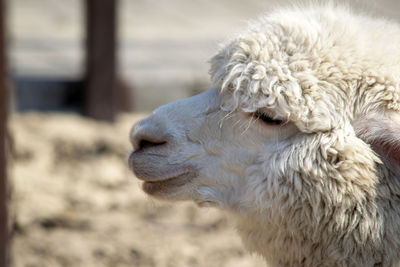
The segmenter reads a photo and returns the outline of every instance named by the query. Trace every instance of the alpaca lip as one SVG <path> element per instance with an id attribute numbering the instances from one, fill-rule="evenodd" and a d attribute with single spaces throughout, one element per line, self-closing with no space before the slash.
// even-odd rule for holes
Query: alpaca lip
<path id="1" fill-rule="evenodd" d="M 151 165 L 146 167 L 140 168 L 134 168 L 134 172 L 137 178 L 145 182 L 152 183 L 162 182 L 166 182 L 170 180 L 173 180 L 182 176 L 186 176 L 190 175 L 193 171 L 191 167 L 183 166 L 185 167 L 173 167 L 169 166 L 165 168 L 158 166 L 153 166 Z"/>
<path id="2" fill-rule="evenodd" d="M 143 181 L 146 183 L 155 185 L 158 184 L 173 185 L 179 181 L 184 180 L 190 177 L 195 177 L 197 173 L 196 169 L 193 165 L 179 164 L 167 164 L 164 156 L 138 152 L 132 150 L 128 156 L 127 160 L 130 168 L 138 179 Z"/>
<path id="3" fill-rule="evenodd" d="M 148 182 L 153 182 L 167 180 L 181 175 L 189 171 L 186 166 L 182 166 L 170 165 L 165 163 L 165 157 L 160 156 L 146 153 L 137 152 L 132 150 L 128 156 L 127 161 L 130 168 L 137 178 L 143 181 Z"/>

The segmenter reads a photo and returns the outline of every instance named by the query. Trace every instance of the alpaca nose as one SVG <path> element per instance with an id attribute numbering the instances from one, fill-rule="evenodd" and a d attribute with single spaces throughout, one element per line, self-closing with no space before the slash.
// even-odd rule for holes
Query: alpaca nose
<path id="1" fill-rule="evenodd" d="M 149 119 L 145 119 L 135 124 L 132 129 L 130 133 L 130 140 L 135 151 L 138 151 L 154 147 L 166 145 L 169 139 L 169 135 L 165 134 L 162 127 L 156 123 Z"/>

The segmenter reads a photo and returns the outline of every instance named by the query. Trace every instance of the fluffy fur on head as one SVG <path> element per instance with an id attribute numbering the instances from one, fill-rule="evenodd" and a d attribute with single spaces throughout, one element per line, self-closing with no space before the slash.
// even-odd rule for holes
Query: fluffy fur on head
<path id="1" fill-rule="evenodd" d="M 252 23 L 248 29 L 231 40 L 211 61 L 211 74 L 214 88 L 203 94 L 159 108 L 147 119 L 137 124 L 131 134 L 136 151 L 131 154 L 131 166 L 145 183 L 145 191 L 159 198 L 168 199 L 191 199 L 202 205 L 214 205 L 235 213 L 239 232 L 248 249 L 263 255 L 271 266 L 397 266 L 400 258 L 400 28 L 396 24 L 383 20 L 355 14 L 345 8 L 329 6 L 287 9 L 278 10 Z M 269 123 L 272 119 L 286 121 L 277 126 Z M 256 114 L 266 114 L 271 118 L 263 120 Z M 152 177 L 142 170 L 159 170 L 151 172 L 157 177 Z M 239 125 L 247 125 L 244 130 Z"/>
<path id="2" fill-rule="evenodd" d="M 245 111 L 254 111 L 260 108 L 270 108 L 280 115 L 294 122 L 304 132 L 326 131 L 343 126 L 347 118 L 353 118 L 372 109 L 385 108 L 400 110 L 399 91 L 400 57 L 393 53 L 399 50 L 400 40 L 400 30 L 398 26 L 389 22 L 353 14 L 347 9 L 335 7 L 320 7 L 278 11 L 251 24 L 248 30 L 242 33 L 212 59 L 211 73 L 214 87 L 229 91 L 234 95 L 228 104 L 230 109 L 239 107 Z"/>

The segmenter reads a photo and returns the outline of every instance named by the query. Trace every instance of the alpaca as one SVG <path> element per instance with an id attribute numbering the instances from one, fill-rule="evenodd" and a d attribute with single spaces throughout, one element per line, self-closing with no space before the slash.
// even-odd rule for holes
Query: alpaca
<path id="1" fill-rule="evenodd" d="M 397 266 L 400 262 L 400 28 L 392 22 L 353 13 L 345 7 L 325 7 L 282 8 L 252 23 L 249 27 L 231 40 L 212 58 L 210 71 L 213 87 L 202 94 L 160 107 L 147 118 L 134 125 L 130 134 L 133 149 L 128 158 L 128 163 L 138 179 L 143 180 L 143 191 L 156 198 L 167 200 L 192 200 L 200 206 L 215 206 L 234 216 L 238 231 L 247 249 L 262 255 L 270 266 Z"/>

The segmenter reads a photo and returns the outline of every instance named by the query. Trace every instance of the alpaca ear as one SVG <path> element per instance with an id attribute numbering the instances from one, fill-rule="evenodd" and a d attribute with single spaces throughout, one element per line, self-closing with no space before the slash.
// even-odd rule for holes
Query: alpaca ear
<path id="1" fill-rule="evenodd" d="M 353 126 L 356 132 L 357 136 L 370 145 L 373 150 L 377 153 L 385 164 L 395 172 L 400 172 L 400 112 L 390 111 L 383 114 L 376 113 L 364 117 L 354 122 Z"/>

